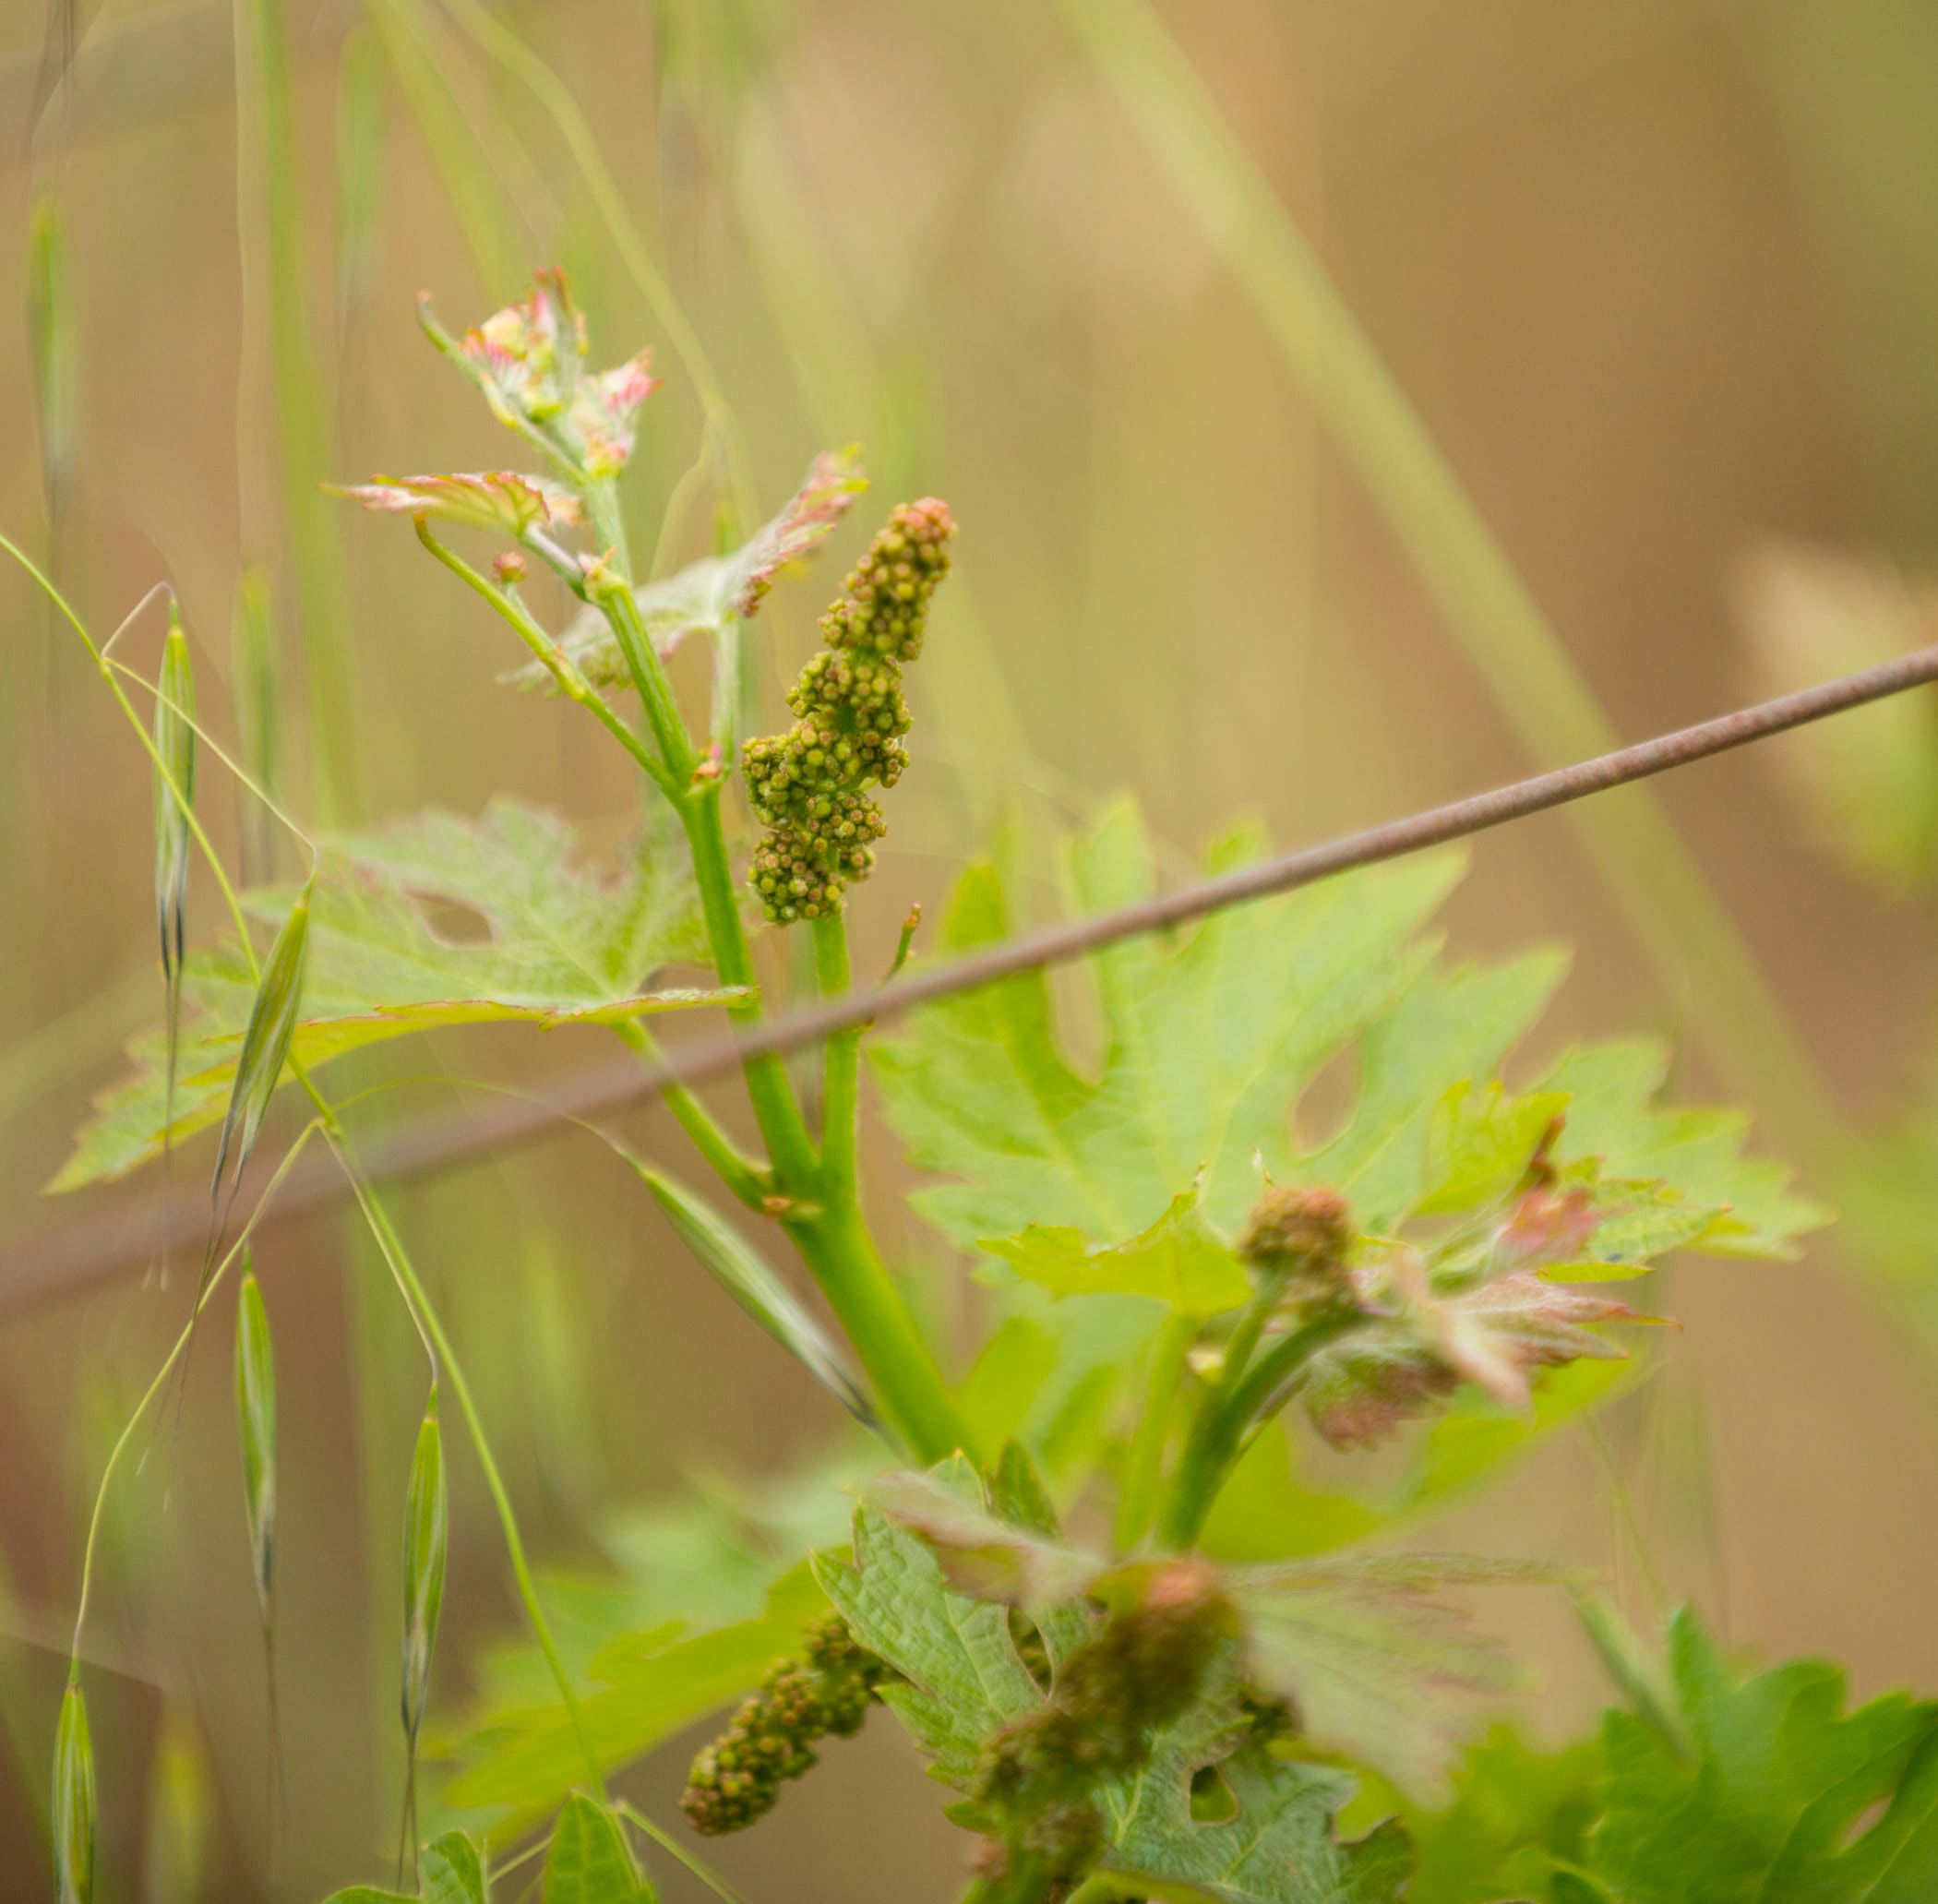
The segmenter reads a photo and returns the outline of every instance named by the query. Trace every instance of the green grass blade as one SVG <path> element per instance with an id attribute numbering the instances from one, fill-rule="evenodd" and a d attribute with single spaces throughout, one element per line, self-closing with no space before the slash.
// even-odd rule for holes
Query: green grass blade
<path id="1" fill-rule="evenodd" d="M 153 718 L 154 888 L 166 1011 L 166 1065 L 164 1147 L 173 1124 L 185 938 L 185 902 L 191 842 L 188 817 L 193 803 L 197 751 L 195 687 L 190 654 L 175 605 L 172 599 Z"/>
<path id="2" fill-rule="evenodd" d="M 53 1780 L 55 1872 L 57 1904 L 92 1904 L 96 1851 L 96 1794 L 95 1769 L 84 1695 L 77 1680 L 71 1679 L 65 1692 L 58 1722 Z"/>
<path id="3" fill-rule="evenodd" d="M 709 1205 L 677 1181 L 642 1165 L 633 1165 L 675 1228 L 701 1264 L 755 1322 L 785 1348 L 865 1426 L 879 1432 L 880 1422 L 855 1375 L 828 1335 L 745 1240 Z"/>
<path id="4" fill-rule="evenodd" d="M 378 42 L 367 29 L 356 28 L 346 38 L 341 59 L 337 104 L 337 273 L 339 347 L 343 348 L 374 280 L 381 233 L 383 192 L 387 171 L 387 65 Z"/>
<path id="5" fill-rule="evenodd" d="M 278 0 L 234 0 L 235 63 L 238 94 L 239 164 L 243 177 L 257 181 L 257 202 L 242 213 L 245 294 L 259 293 L 267 313 L 281 510 L 298 598 L 305 689 L 319 813 L 326 820 L 341 819 L 355 807 L 359 776 L 352 702 L 344 569 L 333 515 L 317 487 L 328 469 L 328 414 L 305 289 L 306 283 L 286 10 Z"/>
<path id="6" fill-rule="evenodd" d="M 253 1266 L 246 1256 L 237 1309 L 235 1345 L 235 1402 L 254 1576 L 264 1621 L 270 1619 L 273 1588 L 277 1499 L 277 1397 L 273 1344 L 265 1302 Z"/>
<path id="7" fill-rule="evenodd" d="M 59 199 L 50 194 L 37 198 L 30 213 L 26 285 L 30 359 L 38 427 L 41 470 L 48 520 L 57 522 L 64 514 L 78 460 L 78 328 L 64 210 Z"/>
<path id="8" fill-rule="evenodd" d="M 273 1863 L 279 1802 L 282 1797 L 283 1761 L 276 1678 L 274 1604 L 278 1478 L 277 1399 L 273 1343 L 265 1302 L 249 1257 L 245 1251 L 236 1319 L 234 1370 L 236 1416 L 245 1486 L 245 1503 L 263 1636 L 266 1693 L 266 1833 Z"/>
<path id="9" fill-rule="evenodd" d="M 449 1504 L 435 1382 L 414 1449 L 406 1496 L 403 1545 L 404 1591 L 401 1706 L 407 1754 L 402 1834 L 414 1853 L 416 1827 L 415 1766 L 418 1742 L 428 1696 L 430 1672 L 444 1591 L 449 1547 Z"/>
<path id="10" fill-rule="evenodd" d="M 1457 641 L 1531 760 L 1542 766 L 1613 748 L 1620 739 L 1572 658 L 1301 233 L 1229 130 L 1146 0 L 1057 0 L 1059 8 L 1154 149 L 1421 576 Z M 1832 1135 L 1824 1084 L 1755 961 L 1654 795 L 1639 788 L 1571 808 L 1569 817 L 1659 976 L 1723 1065 L 1800 1135 L 1822 1143 Z"/>
<path id="11" fill-rule="evenodd" d="M 365 11 L 449 200 L 490 301 L 508 300 L 528 273 L 528 242 L 509 208 L 515 199 L 492 154 L 474 134 L 448 76 L 449 52 L 437 42 L 420 0 L 365 0 Z"/>
<path id="12" fill-rule="evenodd" d="M 249 566 L 239 574 L 232 621 L 230 653 L 231 699 L 237 729 L 239 760 L 253 780 L 274 800 L 281 801 L 287 746 L 284 725 L 282 670 L 275 636 L 269 578 L 259 567 Z M 266 878 L 271 866 L 276 828 L 274 819 L 260 802 L 251 801 L 244 808 L 245 874 L 252 881 Z"/>
<path id="13" fill-rule="evenodd" d="M 243 1038 L 235 1077 L 221 1131 L 211 1186 L 211 1197 L 220 1206 L 226 1175 L 231 1201 L 239 1184 L 270 1099 L 281 1077 L 294 1031 L 306 962 L 314 875 L 292 906 L 264 964 Z"/>

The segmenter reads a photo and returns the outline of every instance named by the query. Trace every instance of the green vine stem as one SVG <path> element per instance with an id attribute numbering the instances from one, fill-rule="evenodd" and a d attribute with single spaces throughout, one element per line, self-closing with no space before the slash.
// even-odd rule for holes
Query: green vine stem
<path id="1" fill-rule="evenodd" d="M 1273 1344 L 1247 1366 L 1229 1365 L 1224 1381 L 1205 1395 L 1190 1434 L 1159 1523 L 1159 1541 L 1176 1552 L 1189 1550 L 1197 1540 L 1208 1514 L 1254 1427 L 1269 1418 L 1297 1392 L 1314 1356 L 1335 1340 L 1361 1325 L 1365 1319 L 1356 1311 L 1343 1308 L 1322 1311 Z"/>
<path id="2" fill-rule="evenodd" d="M 885 1415 L 919 1461 L 931 1464 L 959 1450 L 978 1455 L 975 1441 L 943 1377 L 932 1346 L 915 1321 L 878 1251 L 850 1184 L 807 1213 L 784 1217 L 784 1226 L 822 1291 L 874 1386 Z"/>
<path id="3" fill-rule="evenodd" d="M 839 1320 L 880 1399 L 884 1413 L 919 1458 L 932 1462 L 971 1443 L 967 1427 L 951 1395 L 931 1345 L 918 1328 L 877 1250 L 859 1205 L 854 1137 L 859 1030 L 830 1052 L 831 1157 L 816 1150 L 783 1060 L 774 1056 L 751 1057 L 741 1066 L 752 1108 L 767 1146 L 784 1226 Z M 752 1024 L 761 1015 L 757 979 L 726 840 L 723 811 L 724 772 L 703 772 L 658 655 L 639 617 L 628 578 L 622 572 L 592 594 L 620 644 L 665 766 L 682 790 L 672 801 L 686 833 L 716 974 L 723 985 L 747 988 L 747 1000 L 727 1009 L 732 1024 Z M 845 936 L 825 951 L 817 940 L 823 985 L 849 988 Z"/>
<path id="4" fill-rule="evenodd" d="M 746 1002 L 728 1008 L 730 1021 L 737 1025 L 754 1023 L 761 1014 L 752 955 L 742 917 L 724 832 L 719 781 L 702 782 L 676 805 L 689 845 L 703 915 L 718 977 L 724 986 L 748 988 L 752 995 Z M 782 1060 L 770 1056 L 748 1059 L 742 1067 L 747 1088 L 782 1195 L 799 1197 L 816 1193 L 820 1163 Z"/>
<path id="5" fill-rule="evenodd" d="M 1113 1542 L 1119 1552 L 1134 1549 L 1148 1530 L 1156 1512 L 1165 1454 L 1190 1351 L 1198 1333 L 1198 1318 L 1178 1314 L 1168 1318 L 1152 1350 L 1150 1381 L 1142 1414 L 1126 1456 Z"/>
<path id="6" fill-rule="evenodd" d="M 825 1048 L 822 1122 L 822 1157 L 824 1172 L 831 1182 L 854 1186 L 858 1180 L 859 1058 L 862 1029 L 858 1027 L 831 1036 Z M 818 983 L 824 999 L 843 998 L 851 988 L 852 978 L 845 917 L 841 913 L 821 914 L 811 922 Z"/>
<path id="7" fill-rule="evenodd" d="M 662 1093 L 664 1102 L 723 1184 L 748 1209 L 764 1214 L 774 1192 L 771 1175 L 741 1149 L 713 1118 L 693 1092 L 676 1084 Z M 653 1036 L 638 1020 L 625 1019 L 614 1024 L 615 1034 L 648 1065 L 662 1061 L 663 1052 Z"/>

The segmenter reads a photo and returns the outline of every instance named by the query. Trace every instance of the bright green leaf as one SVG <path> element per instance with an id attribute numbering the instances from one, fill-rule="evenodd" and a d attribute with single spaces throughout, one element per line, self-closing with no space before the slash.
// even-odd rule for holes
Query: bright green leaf
<path id="1" fill-rule="evenodd" d="M 1603 1815 L 1589 1838 L 1581 1870 L 1613 1904 L 1908 1904 L 1938 1897 L 1938 1706 L 1891 1694 L 1844 1715 L 1845 1675 L 1826 1665 L 1801 1661 L 1746 1678 L 1733 1671 L 1693 1618 L 1685 1613 L 1670 1628 L 1669 1660 L 1689 1751 L 1681 1754 L 1656 1728 L 1626 1711 L 1609 1714 L 1603 1729 L 1607 1768 Z"/>
<path id="2" fill-rule="evenodd" d="M 1228 1247 L 1211 1231 L 1202 1216 L 1196 1186 L 1178 1194 L 1156 1223 L 1126 1242 L 1092 1249 L 1080 1230 L 1066 1227 L 1049 1228 L 1033 1225 L 1015 1237 L 983 1241 L 984 1252 L 1006 1262 L 1018 1275 L 1059 1296 L 1116 1294 L 1150 1298 L 1184 1315 L 1211 1315 L 1240 1306 L 1251 1293 L 1251 1282 Z"/>
<path id="3" fill-rule="evenodd" d="M 1415 1204 L 1413 1215 L 1436 1215 L 1468 1210 L 1500 1200 L 1524 1177 L 1546 1130 L 1566 1108 L 1567 1097 L 1552 1091 L 1513 1097 L 1498 1083 L 1479 1089 L 1464 1077 L 1447 1089 L 1435 1107 L 1428 1128 L 1424 1196 Z"/>
<path id="4" fill-rule="evenodd" d="M 1454 880 L 1458 860 L 1440 855 L 1222 913 L 1178 936 L 1128 940 L 1090 962 L 1105 1017 L 1105 1059 L 1095 1080 L 1062 1053 L 1045 975 L 1033 972 L 927 1006 L 900 1036 L 871 1048 L 889 1113 L 916 1164 L 951 1182 L 918 1193 L 916 1204 L 964 1249 L 1035 1226 L 1073 1227 L 1104 1245 L 1122 1244 L 1154 1224 L 1203 1169 L 1203 1207 L 1212 1223 L 1233 1228 L 1255 1194 L 1254 1152 L 1286 1176 L 1288 1116 L 1300 1091 L 1329 1058 L 1374 1019 L 1423 957 L 1413 936 Z M 1152 891 L 1147 839 L 1134 807 L 1121 802 L 1071 848 L 1071 877 L 1083 912 L 1103 910 Z M 957 887 L 942 938 L 957 952 L 1011 936 L 1009 901 L 993 866 L 972 868 Z M 1213 855 L 1215 868 L 1255 857 L 1261 843 L 1248 835 Z"/>
<path id="5" fill-rule="evenodd" d="M 1495 1904 L 1502 1898 L 1548 1900 L 1559 1897 L 1552 1885 L 1555 1860 L 1574 1860 L 1595 1813 L 1594 1789 L 1603 1766 L 1598 1741 L 1581 1742 L 1554 1754 L 1541 1753 L 1501 1724 L 1468 1749 L 1456 1769 L 1454 1798 L 1442 1811 L 1410 1808 L 1372 1780 L 1347 1810 L 1346 1819 L 1378 1820 L 1398 1806 L 1416 1850 L 1416 1871 L 1406 1894 L 1408 1904 Z"/>
<path id="6" fill-rule="evenodd" d="M 556 1822 L 544 1866 L 542 1892 L 543 1904 L 650 1904 L 654 1893 L 640 1881 L 620 1823 L 609 1809 L 577 1792 L 568 1802 Z"/>
<path id="7" fill-rule="evenodd" d="M 1356 1224 L 1364 1230 L 1390 1230 L 1418 1208 L 1431 1188 L 1428 1145 L 1434 1118 L 1450 1087 L 1467 1079 L 1490 1080 L 1515 1043 L 1538 1017 L 1565 974 L 1566 958 L 1554 949 L 1531 952 L 1497 967 L 1462 966 L 1422 973 L 1367 1030 L 1361 1043 L 1358 1090 L 1352 1113 L 1336 1138 L 1303 1155 L 1283 1174 L 1286 1180 L 1326 1183 L 1349 1196 Z"/>
<path id="8" fill-rule="evenodd" d="M 706 951 L 689 877 L 679 855 L 648 838 L 634 848 L 616 874 L 585 866 L 570 827 L 544 810 L 501 797 L 476 820 L 437 812 L 329 843 L 311 905 L 301 1018 L 294 1030 L 293 1057 L 308 1069 L 375 1042 L 445 1026 L 520 1020 L 548 1027 L 720 1002 L 719 991 L 645 989 L 663 965 L 703 961 Z M 221 1117 L 256 988 L 233 942 L 189 957 L 184 988 L 186 1008 L 173 1108 L 177 1139 Z M 132 1047 L 137 1071 L 104 1095 L 53 1187 L 62 1191 L 125 1174 L 161 1152 L 166 1114 L 165 1051 L 159 1036 Z M 257 917 L 281 918 L 290 896 L 272 891 L 247 895 Z M 467 913 L 484 922 L 483 937 L 461 923 Z"/>
<path id="9" fill-rule="evenodd" d="M 1280 1762 L 1253 1748 L 1232 1754 L 1231 1702 L 1215 1694 L 1159 1734 L 1145 1768 L 1104 1789 L 1102 1795 L 1108 1836 L 1101 1868 L 1132 1885 L 1162 1889 L 1166 1897 L 1209 1898 L 1222 1904 L 1392 1904 L 1403 1896 L 1413 1855 L 1403 1829 L 1389 1821 L 1355 1843 L 1336 1836 L 1335 1817 L 1353 1791 L 1352 1778 L 1330 1767 Z M 1236 1809 L 1230 1818 L 1210 1823 L 1192 1816 L 1192 1776 L 1214 1766 Z"/>
<path id="10" fill-rule="evenodd" d="M 985 1741 L 1009 1720 L 1040 1703 L 1042 1694 L 1014 1648 L 1005 1608 L 951 1592 L 937 1557 L 923 1541 L 865 1507 L 855 1516 L 853 1563 L 827 1555 L 816 1556 L 815 1576 L 860 1644 L 885 1660 L 907 1683 L 884 1685 L 882 1694 L 934 1764 L 937 1776 L 964 1790 L 974 1786 Z M 974 1476 L 943 1469 L 945 1483 L 974 1487 Z"/>
<path id="11" fill-rule="evenodd" d="M 419 1860 L 419 1890 L 413 1895 L 361 1886 L 333 1893 L 325 1904 L 485 1904 L 485 1885 L 478 1849 L 472 1839 L 461 1832 L 449 1832 L 424 1848 Z"/>

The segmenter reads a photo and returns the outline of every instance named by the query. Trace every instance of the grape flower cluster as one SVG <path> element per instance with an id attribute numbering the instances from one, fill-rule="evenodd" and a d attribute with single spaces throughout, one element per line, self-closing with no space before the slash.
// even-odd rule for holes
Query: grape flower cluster
<path id="1" fill-rule="evenodd" d="M 840 913 L 846 885 L 867 877 L 874 864 L 873 844 L 886 831 L 881 809 L 865 788 L 893 785 L 907 763 L 908 709 L 902 691 L 902 667 L 920 656 L 930 598 L 950 569 L 955 522 L 946 503 L 933 497 L 898 506 L 850 575 L 819 625 L 825 647 L 809 661 L 786 698 L 796 721 L 786 733 L 746 741 L 741 757 L 750 801 L 764 829 L 748 880 L 769 919 L 781 925 Z"/>
<path id="2" fill-rule="evenodd" d="M 742 1703 L 724 1735 L 702 1749 L 694 1761 L 680 1807 L 696 1832 L 717 1836 L 744 1828 L 772 1809 L 784 1781 L 803 1776 L 818 1762 L 814 1743 L 825 1737 L 851 1737 L 860 1730 L 886 1667 L 855 1643 L 840 1616 L 831 1614 L 808 1629 L 801 1659 L 783 1659 L 769 1669 L 760 1691 Z"/>

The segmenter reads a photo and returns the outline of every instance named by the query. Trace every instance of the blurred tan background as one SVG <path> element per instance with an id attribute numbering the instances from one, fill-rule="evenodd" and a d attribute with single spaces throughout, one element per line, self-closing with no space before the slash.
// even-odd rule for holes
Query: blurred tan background
<path id="1" fill-rule="evenodd" d="M 1325 430 L 1260 310 L 1054 6 L 839 0 L 554 0 L 494 11 L 575 95 L 626 208 L 709 353 L 762 497 L 781 498 L 818 448 L 863 439 L 881 499 L 936 490 L 961 517 L 963 577 L 915 689 L 921 739 L 881 876 L 856 905 L 859 964 L 883 964 L 909 897 L 931 906 L 1006 808 L 1035 831 L 1122 785 L 1143 796 L 1183 873 L 1199 841 L 1239 810 L 1292 844 L 1524 772 L 1541 705 L 1489 691 Z M 1216 0 L 1165 13 L 1221 114 L 1309 237 L 1622 735 L 1641 736 L 1751 696 L 1729 585 L 1744 552 L 1773 534 L 1938 562 L 1938 12 L 1917 0 Z M 0 9 L 0 526 L 45 561 L 99 635 L 159 579 L 177 587 L 218 728 L 239 569 L 267 565 L 285 671 L 289 796 L 312 814 L 321 750 L 354 762 L 341 819 L 521 792 L 619 835 L 633 795 L 557 709 L 493 685 L 517 656 L 394 527 L 320 506 L 349 721 L 316 745 L 277 437 L 266 174 L 238 156 L 237 78 L 226 7 L 112 0 L 74 9 L 74 65 L 29 137 L 48 25 L 42 0 Z M 9 1288 L 58 1226 L 138 1211 L 160 1178 L 53 1204 L 37 1196 L 125 1036 L 155 1013 L 147 767 L 75 641 L 11 569 L 0 573 L 0 1864 L 42 1896 L 36 1822 L 92 1478 L 178 1311 L 138 1274 L 69 1296 Z M 1792 1265 L 1694 1263 L 1676 1274 L 1657 1403 L 1609 1418 L 1604 1454 L 1566 1440 L 1435 1539 L 1588 1559 L 1647 1607 L 1608 1475 L 1623 1474 L 1669 1592 L 1695 1595 L 1736 1643 L 1848 1659 L 1859 1688 L 1936 1687 L 1937 1356 L 1837 1231 Z M 496 427 L 416 334 L 419 287 L 458 325 L 507 300 L 532 264 L 565 260 L 607 357 L 652 341 L 660 373 L 630 489 L 639 535 L 697 452 L 700 407 L 554 123 L 437 6 L 287 0 L 302 350 L 321 479 L 496 462 Z M 399 1207 L 451 1305 L 545 1555 L 586 1559 L 601 1518 L 704 1469 L 754 1474 L 826 1434 L 825 1404 L 692 1275 L 608 1156 L 567 1138 L 413 1189 Z M 1462 952 L 1565 939 L 1576 972 L 1535 1054 L 1581 1033 L 1660 1026 L 1679 1042 L 1684 1092 L 1750 1095 L 1763 1138 L 1830 1194 L 1841 1151 L 1921 1084 L 1930 1040 L 1932 914 L 1878 902 L 1815 849 L 1774 756 L 1787 741 L 1681 774 L 1661 798 L 1824 1080 L 1815 1115 L 1753 1096 L 1761 1052 L 1717 1060 L 1561 817 L 1482 842 L 1450 922 Z M 259 1251 L 284 1362 L 282 1684 L 295 1803 L 281 1891 L 295 1899 L 368 1873 L 394 1817 L 394 1554 L 371 1543 L 392 1522 L 420 1382 L 352 1226 L 335 1216 L 276 1227 Z M 209 1897 L 272 1896 L 258 1870 L 259 1665 L 221 1351 L 196 1368 L 168 1505 L 156 1461 L 114 1498 L 95 1646 L 113 1675 L 96 1710 L 116 1896 L 132 1896 L 163 1696 L 200 1711 L 213 1826 Z M 961 1849 L 885 1725 L 721 1862 L 762 1896 L 794 1899 L 944 1895 Z M 444 1696 L 513 1611 L 473 1471 L 461 1460 Z M 71 410 L 36 403 L 28 230 L 34 204 L 54 207 L 68 247 Z M 1559 1734 L 1600 1696 L 1564 1614 L 1528 1611 L 1537 1728 Z M 417 1068 L 530 1080 L 601 1052 L 451 1034 Z M 777 597 L 766 672 L 789 675 L 809 640 L 819 583 Z M 915 1253 L 936 1247 L 892 1211 L 897 1171 L 880 1133 L 872 1163 L 886 1228 Z M 676 1751 L 631 1782 L 664 1814 L 680 1781 Z M 236 804 L 211 770 L 204 808 L 225 845 L 238 841 Z M 434 93 L 450 114 L 441 151 L 419 108 Z M 125 639 L 145 666 L 160 640 L 154 617 Z M 663 1119 L 632 1127 L 676 1156 Z"/>

